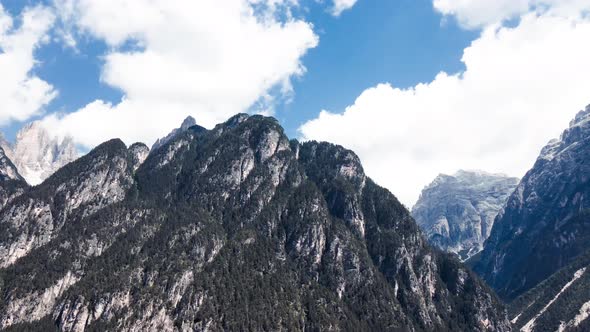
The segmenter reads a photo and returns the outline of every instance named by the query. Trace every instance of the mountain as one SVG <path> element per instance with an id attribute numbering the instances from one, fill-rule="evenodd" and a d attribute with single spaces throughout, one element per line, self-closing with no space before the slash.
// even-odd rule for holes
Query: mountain
<path id="1" fill-rule="evenodd" d="M 152 146 L 151 151 L 155 151 L 178 135 L 184 132 L 189 128 L 196 125 L 196 120 L 191 116 L 187 116 L 189 117 L 185 118 L 180 127 L 172 130 L 168 135 L 164 137 L 157 140 L 156 141 Z"/>
<path id="2" fill-rule="evenodd" d="M 57 328 L 64 331 L 105 330 L 138 331 L 297 330 L 484 331 L 510 331 L 505 310 L 485 284 L 453 257 L 430 247 L 405 207 L 390 193 L 367 178 L 355 153 L 328 143 L 289 141 L 276 119 L 240 114 L 210 130 L 194 125 L 151 153 L 138 168 L 137 147 L 127 149 L 119 139 L 106 142 L 85 156 L 64 167 L 39 186 L 31 188 L 0 211 L 0 242 L 4 249 L 0 274 L 0 327 L 10 330 L 51 330 Z"/>
<path id="3" fill-rule="evenodd" d="M 480 171 L 466 171 L 462 170 L 453 175 L 440 175 L 429 185 L 423 189 L 419 199 L 412 210 L 412 215 L 432 244 L 444 250 L 458 254 L 464 261 L 482 249 L 484 241 L 488 238 L 495 218 L 518 183 L 518 179 L 499 174 L 492 174 Z"/>
<path id="4" fill-rule="evenodd" d="M 61 140 L 50 135 L 40 122 L 36 121 L 24 126 L 16 135 L 16 140 L 14 145 L 10 143 L 2 136 L 0 136 L 0 147 L 2 147 L 6 155 L 14 164 L 24 178 L 29 184 L 34 185 L 39 184 L 57 170 L 78 157 L 78 153 L 76 147 L 71 138 L 67 137 Z"/>
<path id="5" fill-rule="evenodd" d="M 17 169 L 11 161 L 6 155 L 0 144 L 0 209 L 2 209 L 5 205 L 24 192 L 27 185 L 23 177 L 19 174 Z"/>
<path id="6" fill-rule="evenodd" d="M 505 299 L 511 300 L 533 287 L 570 262 L 578 255 L 590 247 L 590 224 L 587 211 L 589 207 L 587 201 L 590 195 L 590 105 L 571 121 L 569 128 L 564 131 L 559 140 L 552 140 L 542 151 L 533 167 L 525 176 L 509 199 L 504 210 L 500 212 L 495 222 L 490 236 L 485 245 L 479 261 L 475 263 L 474 269 Z"/>
<path id="7" fill-rule="evenodd" d="M 590 331 L 590 320 L 586 318 L 590 317 L 590 251 L 575 258 L 572 263 L 557 272 L 535 287 L 519 297 L 510 304 L 510 316 L 514 327 L 520 330 L 531 332 L 546 331 Z"/>

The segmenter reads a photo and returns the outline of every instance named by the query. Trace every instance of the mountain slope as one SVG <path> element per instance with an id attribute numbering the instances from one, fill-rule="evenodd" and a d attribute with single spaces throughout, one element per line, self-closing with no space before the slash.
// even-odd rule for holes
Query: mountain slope
<path id="1" fill-rule="evenodd" d="M 51 241 L 68 222 L 73 222 L 90 215 L 106 206 L 123 199 L 127 190 L 133 185 L 133 158 L 123 143 L 119 140 L 114 140 L 102 144 L 91 152 L 78 160 L 65 166 L 40 185 L 28 190 L 8 204 L 0 212 L 0 267 L 8 267 L 21 257 Z"/>
<path id="2" fill-rule="evenodd" d="M 423 190 L 418 201 L 412 210 L 412 215 L 418 224 L 424 231 L 430 242 L 434 245 L 446 251 L 457 253 L 463 260 L 482 250 L 484 241 L 488 238 L 495 218 L 518 183 L 518 179 L 499 174 L 492 174 L 479 171 L 459 171 L 452 176 L 441 174 L 428 186 Z"/>
<path id="3" fill-rule="evenodd" d="M 586 331 L 590 330 L 590 285 L 590 252 L 577 257 L 567 266 L 557 272 L 535 287 L 513 301 L 510 305 L 510 316 L 515 328 L 533 332 L 544 331 Z"/>
<path id="4" fill-rule="evenodd" d="M 498 216 L 493 227 L 490 237 L 486 243 L 479 262 L 474 267 L 503 298 L 510 300 L 531 288 L 567 264 L 575 257 L 589 248 L 590 226 L 584 210 L 588 208 L 586 201 L 590 195 L 590 116 L 590 106 L 578 114 L 558 140 L 551 141 L 542 151 L 534 166 L 525 176 L 509 199 L 505 209 Z"/>
<path id="5" fill-rule="evenodd" d="M 4 149 L 0 146 L 0 209 L 2 209 L 5 205 L 24 192 L 27 185 L 23 177 L 18 172 L 18 171 L 12 162 L 5 153 Z"/>
<path id="6" fill-rule="evenodd" d="M 274 330 L 509 331 L 510 326 L 500 303 L 480 280 L 456 260 L 429 247 L 408 212 L 393 195 L 366 177 L 357 156 L 350 151 L 327 143 L 289 141 L 275 119 L 240 114 L 211 130 L 193 126 L 151 153 L 134 174 L 124 199 L 106 205 L 92 214 L 80 213 L 70 218 L 50 239 L 0 270 L 0 283 L 3 296 L 0 306 L 0 325 L 17 329 L 41 329 L 55 324 L 63 331 L 102 330 Z M 123 154 L 123 147 L 111 142 L 107 145 Z M 83 158 L 73 164 L 88 165 Z M 96 149 L 91 155 L 105 155 Z M 80 173 L 72 173 L 76 178 L 85 177 Z"/>

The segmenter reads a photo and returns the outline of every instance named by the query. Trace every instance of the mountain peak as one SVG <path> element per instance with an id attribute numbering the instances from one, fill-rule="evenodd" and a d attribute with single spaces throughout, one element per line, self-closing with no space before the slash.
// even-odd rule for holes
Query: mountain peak
<path id="1" fill-rule="evenodd" d="M 501 174 L 496 174 L 479 170 L 475 171 L 459 170 L 453 175 L 441 174 L 435 178 L 433 182 L 424 188 L 418 201 L 412 209 L 412 214 L 418 224 L 424 231 L 432 244 L 446 251 L 457 253 L 462 259 L 466 259 L 483 249 L 483 244 L 489 235 L 496 215 L 500 210 L 518 183 L 518 179 Z"/>
<path id="2" fill-rule="evenodd" d="M 196 125 L 196 120 L 191 116 L 187 116 L 182 123 L 180 128 L 184 130 L 185 130 L 191 127 L 192 126 Z"/>
<path id="3" fill-rule="evenodd" d="M 40 121 L 34 121 L 23 126 L 17 133 L 15 144 L 11 144 L 2 137 L 0 137 L 0 145 L 4 150 L 5 154 L 14 164 L 22 176 L 29 184 L 34 185 L 39 184 L 64 165 L 78 158 L 78 152 L 73 140 L 71 137 L 58 138 L 49 134 Z"/>
<path id="4" fill-rule="evenodd" d="M 179 127 L 174 129 L 167 135 L 159 139 L 153 144 L 151 150 L 150 148 L 150 153 L 154 152 L 167 143 L 180 134 L 186 131 L 190 128 L 197 125 L 195 119 L 191 116 L 187 116 L 183 121 Z"/>

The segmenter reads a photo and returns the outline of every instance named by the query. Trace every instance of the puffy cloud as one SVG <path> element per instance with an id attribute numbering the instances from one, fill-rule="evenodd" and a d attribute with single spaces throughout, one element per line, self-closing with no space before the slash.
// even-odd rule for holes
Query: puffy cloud
<path id="1" fill-rule="evenodd" d="M 542 146 L 550 139 L 558 136 L 577 112 L 590 102 L 590 86 L 588 82 L 590 71 L 590 19 L 576 19 L 532 13 L 524 16 L 515 27 L 489 27 L 464 52 L 462 60 L 466 68 L 464 72 L 454 74 L 440 73 L 430 82 L 406 89 L 395 88 L 388 84 L 381 84 L 366 90 L 342 113 L 321 112 L 318 117 L 299 127 L 303 138 L 329 141 L 341 144 L 356 151 L 363 161 L 367 173 L 398 196 L 406 205 L 411 206 L 419 195 L 422 186 L 426 185 L 439 173 L 452 173 L 459 169 L 480 169 L 520 176 L 531 167 Z"/>
<path id="2" fill-rule="evenodd" d="M 434 8 L 443 14 L 454 16 L 458 19 L 459 23 L 468 28 L 475 28 L 497 23 L 501 22 L 508 19 L 515 18 L 532 10 L 543 12 L 549 12 L 563 16 L 578 16 L 581 12 L 590 10 L 590 1 L 586 0 L 433 0 Z"/>
<path id="3" fill-rule="evenodd" d="M 4 9 L 0 3 L 0 124 L 6 124 L 14 120 L 23 121 L 37 114 L 56 96 L 57 92 L 51 85 L 32 73 L 37 61 L 34 56 L 35 50 L 48 40 L 48 32 L 54 21 L 54 17 L 51 11 L 44 7 L 39 6 L 25 9 L 21 15 L 21 24 L 16 28 L 14 20 Z"/>
<path id="4" fill-rule="evenodd" d="M 290 79 L 306 72 L 300 60 L 306 52 L 317 45 L 318 39 L 309 23 L 292 17 L 289 10 L 295 3 L 291 0 L 207 0 L 201 1 L 179 0 L 57 0 L 56 5 L 66 26 L 75 26 L 82 33 L 105 41 L 112 49 L 104 58 L 102 81 L 123 91 L 125 96 L 121 102 L 114 105 L 98 100 L 73 113 L 49 116 L 45 122 L 55 133 L 72 135 L 80 144 L 90 147 L 112 137 L 120 137 L 129 143 L 140 140 L 149 144 L 179 124 L 186 115 L 193 115 L 201 125 L 210 126 L 225 119 L 235 113 L 257 106 L 265 112 L 275 97 L 290 93 Z"/>
<path id="5" fill-rule="evenodd" d="M 349 9 L 353 7 L 357 1 L 358 0 L 333 0 L 333 6 L 331 10 L 332 15 L 337 16 L 341 15 L 342 12 Z"/>

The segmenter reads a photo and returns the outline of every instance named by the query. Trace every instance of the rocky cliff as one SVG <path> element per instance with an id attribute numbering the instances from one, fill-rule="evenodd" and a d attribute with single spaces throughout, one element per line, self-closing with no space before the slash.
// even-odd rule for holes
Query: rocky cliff
<path id="1" fill-rule="evenodd" d="M 493 174 L 480 171 L 459 171 L 453 175 L 440 175 L 429 185 L 423 190 L 419 199 L 412 210 L 412 215 L 432 244 L 446 251 L 457 253 L 463 261 L 482 250 L 484 241 L 488 238 L 495 218 L 518 183 L 518 179 L 499 174 Z"/>

